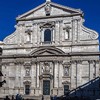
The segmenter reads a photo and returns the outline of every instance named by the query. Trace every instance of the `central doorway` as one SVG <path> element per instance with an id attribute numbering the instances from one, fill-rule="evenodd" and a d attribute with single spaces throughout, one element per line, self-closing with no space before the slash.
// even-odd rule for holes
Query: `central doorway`
<path id="1" fill-rule="evenodd" d="M 50 95 L 50 80 L 43 80 L 43 95 Z"/>

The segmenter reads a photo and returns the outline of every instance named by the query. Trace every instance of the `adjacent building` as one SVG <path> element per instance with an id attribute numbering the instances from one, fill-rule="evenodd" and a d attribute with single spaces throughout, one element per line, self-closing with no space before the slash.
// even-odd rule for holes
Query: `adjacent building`
<path id="1" fill-rule="evenodd" d="M 1 48 L 2 46 L 2 57 L 1 55 L 2 61 L 2 71 L 4 76 L 1 80 L 6 80 L 6 85 L 5 83 L 0 91 L 0 97 L 4 97 L 6 95 L 15 95 L 19 93 L 20 94 L 29 97 L 36 96 L 38 97 L 44 95 L 44 96 L 57 95 L 59 96 L 64 94 L 69 90 L 70 90 L 74 89 L 91 80 L 99 76 L 99 56 L 98 54 L 99 50 L 99 46 L 98 33 L 90 29 L 86 28 L 83 24 L 84 22 L 83 13 L 80 9 L 76 9 L 65 6 L 51 2 L 52 1 L 46 1 L 46 2 L 31 10 L 21 15 L 16 18 L 17 21 L 16 28 L 15 32 L 10 35 L 6 37 L 0 45 Z"/>

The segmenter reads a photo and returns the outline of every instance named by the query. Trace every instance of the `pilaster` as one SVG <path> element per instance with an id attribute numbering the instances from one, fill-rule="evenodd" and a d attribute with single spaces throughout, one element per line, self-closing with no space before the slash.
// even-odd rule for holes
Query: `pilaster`
<path id="1" fill-rule="evenodd" d="M 82 61 L 77 61 L 76 72 L 77 85 L 77 87 L 81 85 L 82 85 L 82 68 L 81 64 L 82 66 Z"/>
<path id="2" fill-rule="evenodd" d="M 63 21 L 60 21 L 59 24 L 60 25 L 59 30 L 59 43 L 62 44 L 62 39 L 63 41 L 62 37 L 63 39 L 62 35 L 63 31 Z"/>
<path id="3" fill-rule="evenodd" d="M 34 44 L 37 44 L 38 40 L 37 37 L 38 39 L 38 24 L 36 23 L 32 24 L 34 25 Z"/>
<path id="4" fill-rule="evenodd" d="M 63 89 L 62 86 L 63 88 L 62 82 L 63 70 L 62 62 L 60 60 L 59 64 L 58 73 L 59 78 L 58 76 L 58 94 L 60 97 L 63 93 Z"/>
<path id="5" fill-rule="evenodd" d="M 54 88 L 58 88 L 58 62 L 55 62 L 55 66 L 54 73 Z"/>
<path id="6" fill-rule="evenodd" d="M 21 71 L 20 78 L 21 79 L 20 83 L 20 87 L 23 87 L 23 83 L 24 79 L 23 80 L 24 76 L 24 69 L 25 71 L 23 64 L 21 64 L 20 67 Z"/>
<path id="7" fill-rule="evenodd" d="M 58 85 L 59 88 L 62 87 L 62 82 L 63 70 L 62 62 L 59 62 L 59 74 L 58 72 L 59 78 L 59 87 Z"/>
<path id="8" fill-rule="evenodd" d="M 71 61 L 71 89 L 75 89 L 77 86 L 77 82 L 76 78 L 77 74 L 76 68 L 77 66 L 77 62 L 75 61 Z"/>
<path id="9" fill-rule="evenodd" d="M 39 80 L 39 62 L 37 62 L 36 65 L 36 86 L 38 89 L 40 85 Z"/>
<path id="10" fill-rule="evenodd" d="M 31 76 L 32 81 L 31 86 L 33 88 L 37 87 L 36 86 L 36 66 L 35 62 L 33 63 L 32 63 Z"/>
<path id="11" fill-rule="evenodd" d="M 39 46 L 40 40 L 40 33 L 39 22 L 37 25 L 37 43 Z"/>
<path id="12" fill-rule="evenodd" d="M 72 39 L 73 43 L 77 42 L 78 36 L 77 35 L 78 29 L 77 28 L 78 24 L 76 19 L 73 19 L 72 22 Z"/>
<path id="13" fill-rule="evenodd" d="M 100 76 L 99 75 L 99 66 L 100 66 L 99 62 L 100 64 L 99 60 L 94 61 L 96 62 L 96 77 Z"/>
<path id="14" fill-rule="evenodd" d="M 56 25 L 55 30 L 56 28 L 55 33 L 56 33 L 55 36 L 55 43 L 58 44 L 59 44 L 59 35 L 60 29 L 59 31 L 60 26 L 59 21 L 56 21 Z"/>
<path id="15" fill-rule="evenodd" d="M 76 41 L 80 42 L 80 38 L 81 28 L 81 19 L 77 19 L 77 32 L 78 40 Z"/>
<path id="16" fill-rule="evenodd" d="M 94 65 L 92 64 L 94 64 L 92 60 L 90 60 L 89 62 L 88 60 L 89 66 L 89 80 L 92 80 L 93 79 L 93 75 Z"/>
<path id="17" fill-rule="evenodd" d="M 23 34 L 24 32 L 25 34 L 24 27 L 25 26 L 24 22 L 19 22 L 17 25 L 17 30 L 19 34 L 19 37 L 17 39 L 19 45 L 22 45 L 24 42 L 24 38 L 22 37 L 24 37 Z"/>

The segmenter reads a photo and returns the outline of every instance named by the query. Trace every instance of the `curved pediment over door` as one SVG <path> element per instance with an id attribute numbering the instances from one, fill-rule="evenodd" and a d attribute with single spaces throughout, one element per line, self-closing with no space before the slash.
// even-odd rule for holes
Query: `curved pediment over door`
<path id="1" fill-rule="evenodd" d="M 62 50 L 54 47 L 43 47 L 39 48 L 35 50 L 30 53 L 31 57 L 33 54 L 33 56 L 46 55 L 61 55 L 65 54 Z"/>

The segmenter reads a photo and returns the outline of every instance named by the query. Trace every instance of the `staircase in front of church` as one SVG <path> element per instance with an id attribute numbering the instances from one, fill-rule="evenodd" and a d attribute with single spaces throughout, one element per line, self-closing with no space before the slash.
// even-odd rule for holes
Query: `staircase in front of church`
<path id="1" fill-rule="evenodd" d="M 45 95 L 43 100 L 50 100 L 50 96 L 47 96 Z"/>
<path id="2" fill-rule="evenodd" d="M 29 100 L 50 100 L 50 96 L 48 95 L 43 96 L 43 99 L 42 98 L 42 96 L 34 96 L 22 95 L 22 97 L 26 100 L 28 99 Z"/>

